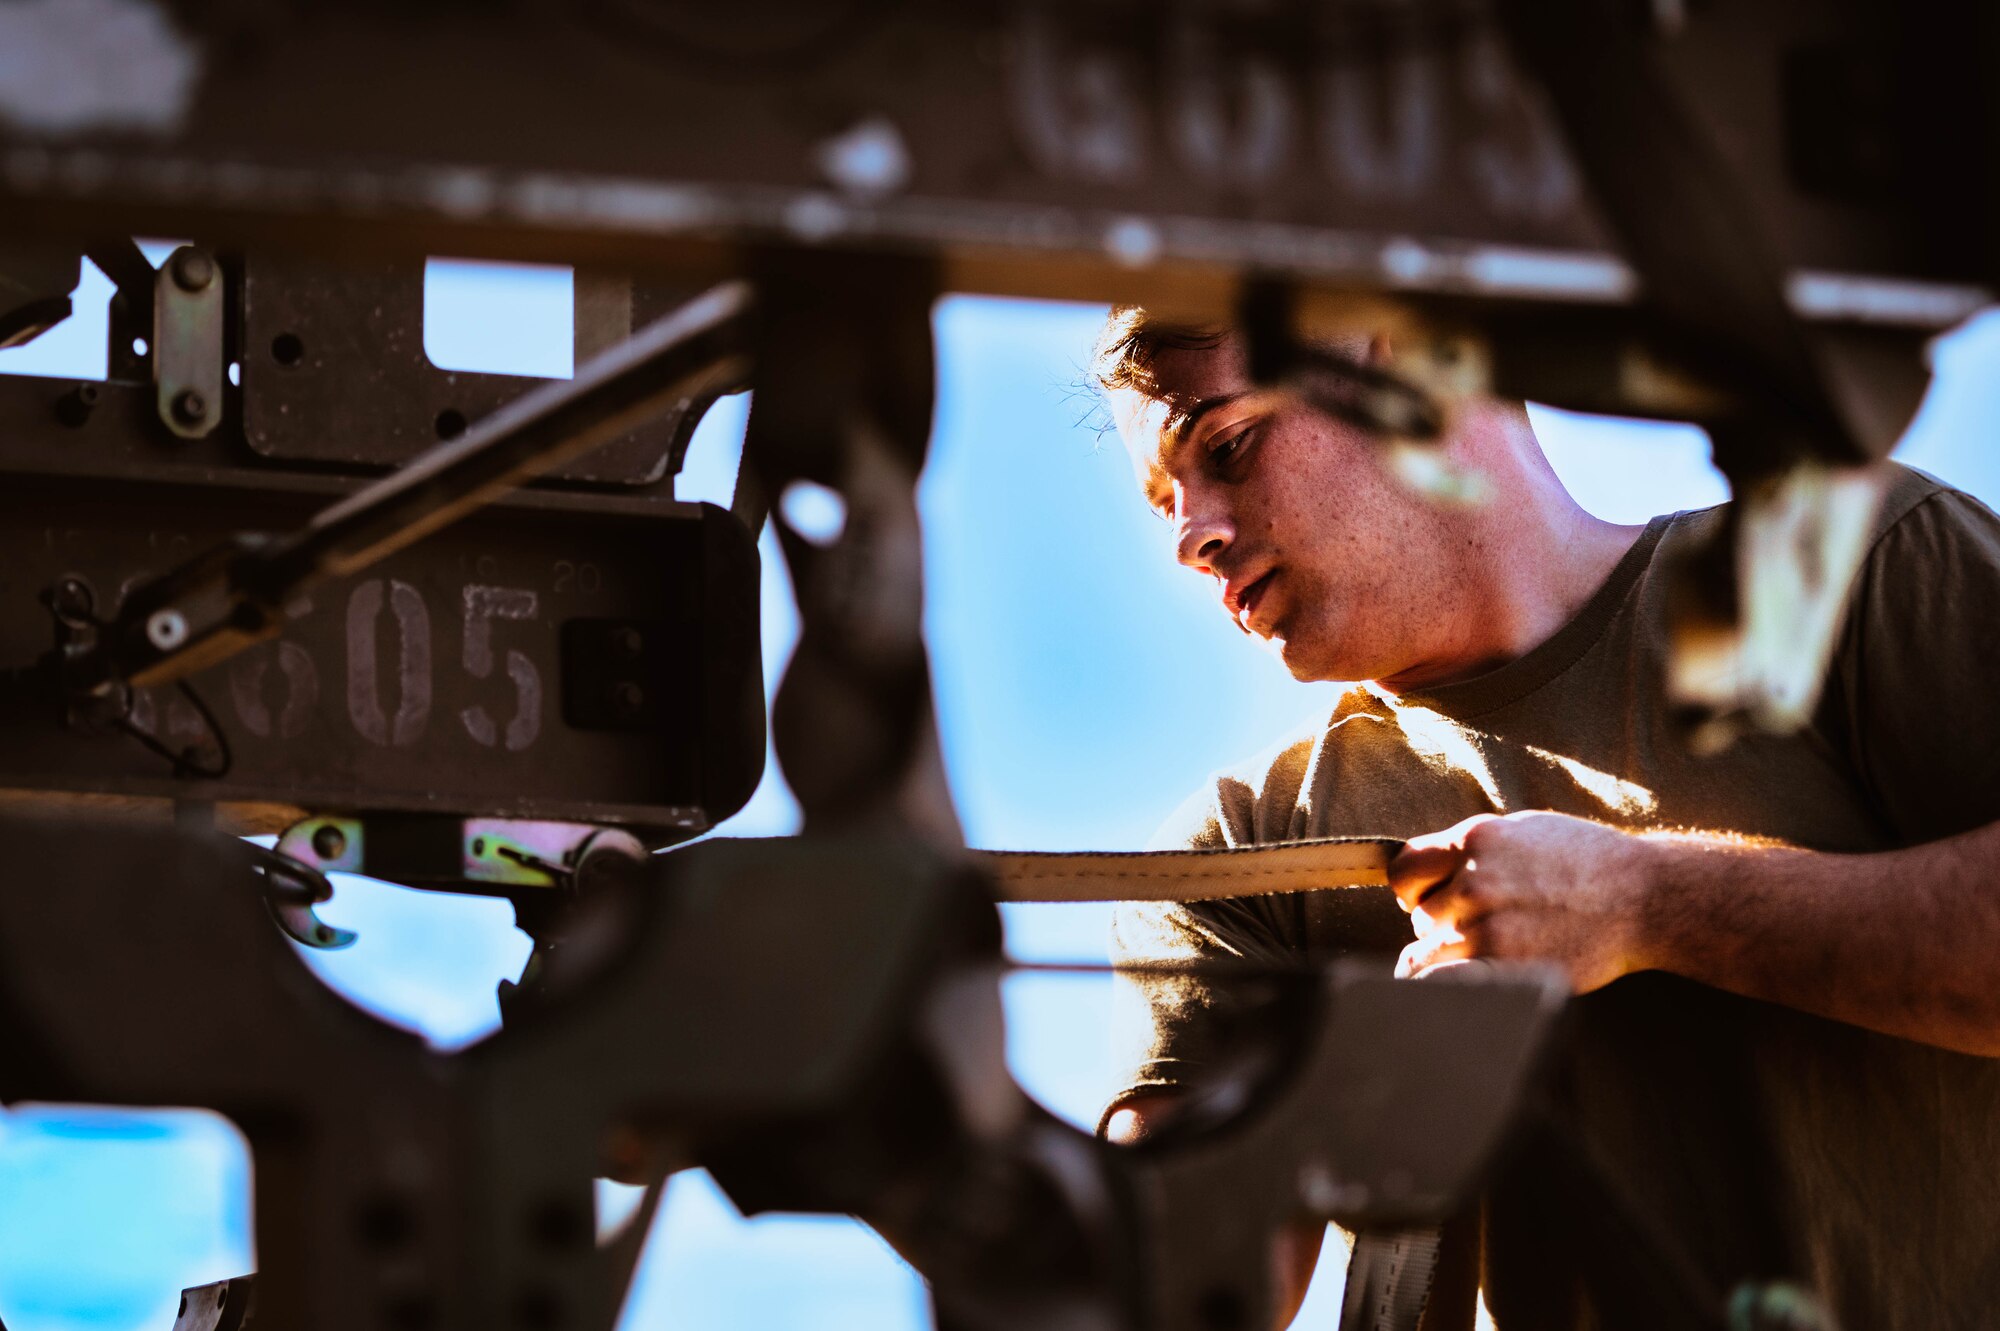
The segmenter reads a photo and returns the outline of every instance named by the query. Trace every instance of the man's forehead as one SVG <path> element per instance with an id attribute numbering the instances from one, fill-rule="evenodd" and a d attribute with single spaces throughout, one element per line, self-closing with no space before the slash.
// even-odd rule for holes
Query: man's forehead
<path id="1" fill-rule="evenodd" d="M 1238 397 L 1247 387 L 1239 341 L 1232 334 L 1211 348 L 1162 348 L 1151 361 L 1149 391 L 1133 387 L 1112 390 L 1108 395 L 1112 419 L 1133 461 L 1142 486 L 1148 485 L 1153 471 L 1163 464 L 1182 425 L 1212 402 Z"/>
<path id="2" fill-rule="evenodd" d="M 1158 349 L 1149 362 L 1150 395 L 1168 405 L 1169 409 L 1184 414 L 1206 399 L 1238 393 L 1249 386 L 1241 339 L 1232 331 L 1210 346 L 1186 347 L 1165 346 Z"/>

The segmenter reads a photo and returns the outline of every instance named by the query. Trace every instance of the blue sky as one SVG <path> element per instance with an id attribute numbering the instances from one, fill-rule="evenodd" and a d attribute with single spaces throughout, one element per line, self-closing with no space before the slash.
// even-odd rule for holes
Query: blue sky
<path id="1" fill-rule="evenodd" d="M 935 442 L 920 496 L 926 532 L 927 615 L 944 752 L 958 809 L 973 844 L 1022 848 L 1135 847 L 1213 769 L 1261 748 L 1328 705 L 1329 686 L 1300 686 L 1229 626 L 1200 581 L 1171 563 L 1163 526 L 1143 510 L 1115 439 L 1102 435 L 1078 378 L 1102 307 L 951 296 L 938 306 L 939 394 Z M 179 1287 L 250 1268 L 248 1161 L 228 1124 L 187 1110 L 140 1115 L 19 1106 L 0 1112 L 0 1316 L 12 1331 L 167 1331 Z M 883 1329 L 926 1325 L 920 1284 L 871 1235 L 844 1220 L 777 1218 L 745 1224 L 703 1178 L 677 1179 L 653 1235 L 623 1326 L 698 1331 L 801 1326 Z M 495 1026 L 494 982 L 517 971 L 527 949 L 504 904 L 343 879 L 324 916 L 363 935 L 352 951 L 307 958 L 328 983 L 381 1015 L 458 1047 Z M 426 349 L 443 366 L 550 375 L 570 373 L 567 271 L 434 263 Z M 1724 497 L 1694 428 L 1587 418 L 1536 408 L 1536 426 L 1557 469 L 1588 509 L 1623 522 Z M 1102 1097 L 1108 982 L 1095 977 L 1032 975 L 1008 981 L 1009 1063 L 1029 1091 L 1074 1122 L 1091 1120 Z M 1992 502 L 1999 497 L 2000 316 L 1985 316 L 1936 346 L 1937 383 L 1901 455 Z M 0 353 L 0 373 L 102 378 L 105 282 L 89 269 L 74 320 L 27 347 Z M 1102 959 L 1105 912 L 1096 907 L 1007 907 L 1009 950 L 1024 959 Z M 721 403 L 699 430 L 679 493 L 727 502 L 746 404 Z M 781 566 L 766 540 L 764 615 L 768 677 L 775 681 L 797 631 Z M 763 787 L 724 832 L 780 835 L 796 826 L 796 811 L 773 765 Z M 1299 1325 L 1334 1325 L 1338 1274 L 1320 1281 Z M 607 1211 L 626 1200 L 607 1187 Z"/>

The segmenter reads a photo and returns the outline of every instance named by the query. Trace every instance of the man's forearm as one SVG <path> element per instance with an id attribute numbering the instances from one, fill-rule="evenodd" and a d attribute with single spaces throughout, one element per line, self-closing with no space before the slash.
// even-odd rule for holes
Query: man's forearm
<path id="1" fill-rule="evenodd" d="M 1650 882 L 1644 930 L 1651 964 L 1713 986 L 1902 1037 L 1977 1054 L 2000 1055 L 2000 823 L 1949 839 L 1899 851 L 1846 855 L 1756 846 L 1697 834 L 1642 837 L 1639 847 Z"/>

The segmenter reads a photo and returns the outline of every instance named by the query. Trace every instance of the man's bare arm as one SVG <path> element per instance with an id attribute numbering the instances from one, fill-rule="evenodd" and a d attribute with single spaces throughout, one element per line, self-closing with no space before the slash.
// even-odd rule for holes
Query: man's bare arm
<path id="1" fill-rule="evenodd" d="M 1392 882 L 1420 935 L 1400 963 L 1405 975 L 1470 957 L 1541 960 L 1564 965 L 1580 993 L 1637 970 L 1666 970 L 1722 989 L 1902 1037 L 1980 1055 L 2000 1054 L 2000 822 L 1925 846 L 1868 854 L 1829 854 L 1700 833 L 1634 834 L 1554 813 L 1527 813 L 1471 820 L 1412 843 L 1390 868 Z"/>

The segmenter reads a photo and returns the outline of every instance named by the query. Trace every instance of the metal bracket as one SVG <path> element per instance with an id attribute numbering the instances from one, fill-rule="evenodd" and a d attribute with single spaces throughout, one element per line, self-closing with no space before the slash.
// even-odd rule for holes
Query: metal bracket
<path id="1" fill-rule="evenodd" d="M 626 831 L 590 824 L 499 818 L 376 817 L 378 837 L 368 837 L 369 820 L 360 817 L 316 816 L 293 824 L 278 838 L 277 853 L 317 873 L 346 872 L 429 887 L 504 895 L 508 888 L 569 889 L 599 855 L 612 854 L 643 863 L 648 853 L 637 837 Z"/>
<path id="2" fill-rule="evenodd" d="M 333 926 L 319 919 L 312 908 L 332 898 L 332 886 L 323 871 L 279 850 L 258 855 L 258 863 L 264 879 L 266 903 L 281 930 L 298 944 L 321 950 L 338 950 L 352 945 L 359 936 L 353 931 Z M 323 840 L 340 833 L 329 825 L 318 831 Z"/>
<path id="3" fill-rule="evenodd" d="M 254 1275 L 246 1275 L 212 1283 L 188 1287 L 182 1291 L 173 1331 L 248 1331 L 254 1323 Z"/>
<path id="4" fill-rule="evenodd" d="M 159 417 L 176 436 L 186 439 L 205 438 L 221 422 L 225 360 L 224 341 L 225 277 L 213 255 L 193 245 L 179 247 L 160 268 L 155 279 L 153 359 Z"/>

